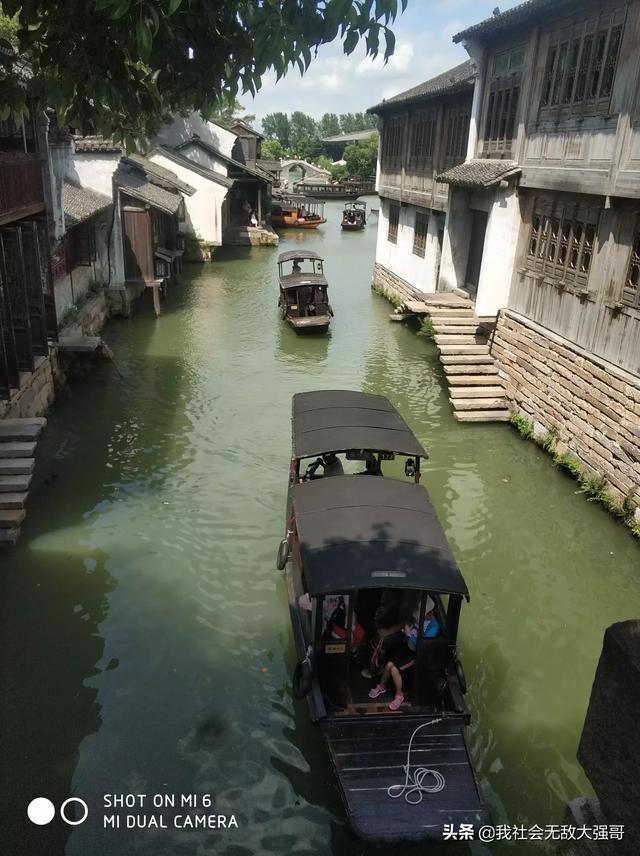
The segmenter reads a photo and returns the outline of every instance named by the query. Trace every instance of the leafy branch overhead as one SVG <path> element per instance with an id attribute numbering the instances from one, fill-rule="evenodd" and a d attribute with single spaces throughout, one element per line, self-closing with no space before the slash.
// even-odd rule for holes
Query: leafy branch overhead
<path id="1" fill-rule="evenodd" d="M 210 115 L 221 98 L 227 103 L 241 93 L 257 93 L 267 72 L 275 72 L 278 79 L 294 67 L 304 74 L 319 46 L 339 38 L 346 53 L 351 53 L 362 40 L 370 57 L 382 52 L 387 59 L 394 51 L 395 39 L 389 27 L 408 0 L 203 0 L 2 0 L 6 15 L 18 14 L 17 48 L 32 64 L 34 74 L 29 84 L 34 94 L 58 111 L 60 122 L 131 140 L 151 134 L 166 114 L 197 109 Z M 20 104 L 12 104 L 14 114 L 22 114 Z"/>

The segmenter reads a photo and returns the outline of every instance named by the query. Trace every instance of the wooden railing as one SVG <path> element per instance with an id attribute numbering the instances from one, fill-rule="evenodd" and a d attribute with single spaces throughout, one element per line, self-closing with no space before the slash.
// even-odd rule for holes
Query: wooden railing
<path id="1" fill-rule="evenodd" d="M 0 223 L 7 223 L 14 217 L 24 216 L 39 210 L 44 206 L 44 200 L 40 164 L 38 155 L 28 154 L 7 154 L 0 152 Z"/>

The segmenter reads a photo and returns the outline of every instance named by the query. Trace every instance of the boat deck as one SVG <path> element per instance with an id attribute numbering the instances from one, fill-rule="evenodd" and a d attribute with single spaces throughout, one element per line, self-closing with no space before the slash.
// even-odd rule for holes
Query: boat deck
<path id="1" fill-rule="evenodd" d="M 322 723 L 322 728 L 342 790 L 351 824 L 355 832 L 365 840 L 384 842 L 415 840 L 441 840 L 445 824 L 471 824 L 476 829 L 489 821 L 475 777 L 464 733 L 464 723 L 454 718 L 441 720 L 429 725 L 435 717 L 398 714 L 380 717 L 335 718 Z M 390 786 L 404 784 L 409 743 L 414 730 L 422 724 L 426 725 L 413 739 L 409 771 L 414 774 L 417 766 L 432 768 L 443 774 L 445 785 L 439 793 L 423 794 L 423 800 L 414 806 L 402 796 L 393 799 L 387 791 Z M 432 784 L 435 778 L 427 776 L 425 783 Z"/>

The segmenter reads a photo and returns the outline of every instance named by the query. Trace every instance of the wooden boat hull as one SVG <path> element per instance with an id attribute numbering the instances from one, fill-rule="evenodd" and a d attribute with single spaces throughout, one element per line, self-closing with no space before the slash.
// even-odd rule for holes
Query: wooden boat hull
<path id="1" fill-rule="evenodd" d="M 346 231 L 356 231 L 363 230 L 366 224 L 364 222 L 357 224 L 345 223 L 341 223 L 341 228 Z"/>
<path id="2" fill-rule="evenodd" d="M 470 824 L 476 831 L 490 821 L 483 803 L 465 735 L 465 722 L 460 718 L 448 717 L 429 725 L 439 715 L 384 714 L 379 716 L 343 716 L 321 721 L 320 725 L 341 789 L 344 805 L 354 832 L 365 841 L 390 844 L 406 841 L 442 841 L 445 824 L 452 824 L 456 830 L 461 823 Z M 409 741 L 415 729 L 421 725 L 425 725 L 413 739 L 410 766 L 412 773 L 418 765 L 436 769 L 445 777 L 445 788 L 438 793 L 424 794 L 421 803 L 413 806 L 401 796 L 393 798 L 388 795 L 388 787 L 404 785 Z M 434 777 L 427 777 L 426 782 L 432 785 Z"/>
<path id="3" fill-rule="evenodd" d="M 273 217 L 272 220 L 272 225 L 277 228 L 314 229 L 327 222 L 325 218 L 319 218 L 318 220 L 308 221 L 301 221 L 297 220 L 293 221 L 288 221 Z"/>
<path id="4" fill-rule="evenodd" d="M 322 334 L 327 332 L 330 324 L 331 316 L 327 315 L 299 317 L 294 318 L 286 316 L 288 322 L 298 334 Z"/>

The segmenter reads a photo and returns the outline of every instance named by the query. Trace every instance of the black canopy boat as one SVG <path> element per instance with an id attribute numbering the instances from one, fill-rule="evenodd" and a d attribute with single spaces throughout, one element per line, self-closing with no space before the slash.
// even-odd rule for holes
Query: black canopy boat
<path id="1" fill-rule="evenodd" d="M 281 253 L 278 258 L 280 295 L 279 300 L 283 319 L 287 321 L 297 333 L 325 333 L 328 329 L 333 312 L 328 300 L 327 290 L 328 284 L 324 274 L 324 260 L 318 253 L 308 250 L 300 249 Z"/>
<path id="2" fill-rule="evenodd" d="M 362 839 L 378 842 L 442 840 L 445 824 L 470 824 L 476 829 L 488 822 L 465 734 L 470 717 L 464 698 L 466 684 L 456 645 L 462 600 L 470 595 L 426 491 L 420 485 L 420 460 L 428 454 L 392 405 L 384 397 L 343 390 L 301 393 L 293 397 L 293 440 L 286 522 L 287 534 L 278 551 L 278 568 L 285 569 L 292 626 L 298 660 L 293 679 L 294 695 L 307 701 L 309 713 L 324 735 L 352 828 Z M 374 681 L 364 678 L 354 653 L 360 633 L 370 634 L 379 609 L 394 598 L 415 610 L 418 627 L 424 627 L 427 611 L 433 608 L 441 633 L 430 639 L 418 633 L 412 677 L 406 676 L 405 701 L 393 713 L 385 701 L 368 696 Z M 367 463 L 363 474 L 344 475 L 335 469 L 335 454 Z M 387 462 L 403 458 L 406 480 L 381 476 L 381 462 Z M 305 467 L 304 461 L 323 455 Z M 365 473 L 380 475 L 365 479 Z"/>
<path id="3" fill-rule="evenodd" d="M 360 230 L 364 228 L 366 224 L 366 202 L 360 201 L 354 201 L 346 204 L 343 210 L 343 214 L 341 224 L 343 230 L 351 231 Z"/>

